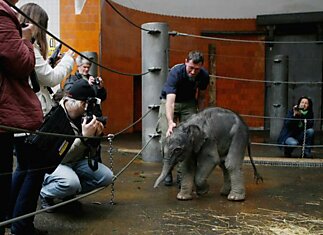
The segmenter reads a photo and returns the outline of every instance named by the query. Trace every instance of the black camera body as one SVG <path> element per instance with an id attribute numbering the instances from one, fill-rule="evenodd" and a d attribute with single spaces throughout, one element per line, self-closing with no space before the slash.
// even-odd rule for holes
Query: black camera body
<path id="1" fill-rule="evenodd" d="M 50 64 L 52 68 L 54 68 L 57 61 L 59 57 L 60 52 L 62 47 L 62 45 L 60 42 L 56 47 L 52 55 L 48 58 L 49 64 Z"/>
<path id="2" fill-rule="evenodd" d="M 100 85 L 100 81 L 98 77 L 95 77 L 94 80 L 94 84 L 96 85 Z"/>
<path id="3" fill-rule="evenodd" d="M 24 28 L 28 26 L 26 23 L 22 23 L 20 24 L 22 29 L 23 28 Z"/>
<path id="4" fill-rule="evenodd" d="M 86 109 L 85 118 L 87 119 L 86 123 L 88 123 L 93 119 L 93 115 L 95 115 L 98 121 L 99 121 L 105 126 L 107 122 L 107 117 L 103 116 L 102 115 L 102 111 L 100 106 L 101 100 L 95 97 L 91 97 L 87 99 L 86 104 L 87 102 Z"/>
<path id="5" fill-rule="evenodd" d="M 301 111 L 305 109 L 302 107 L 300 107 L 297 105 L 294 107 L 295 111 Z"/>

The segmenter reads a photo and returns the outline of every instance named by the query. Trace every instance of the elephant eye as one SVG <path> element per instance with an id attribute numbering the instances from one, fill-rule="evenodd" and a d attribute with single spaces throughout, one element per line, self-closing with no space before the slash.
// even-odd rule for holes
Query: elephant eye
<path id="1" fill-rule="evenodd" d="M 182 149 L 180 148 L 176 148 L 173 150 L 173 154 L 177 154 L 181 152 Z"/>

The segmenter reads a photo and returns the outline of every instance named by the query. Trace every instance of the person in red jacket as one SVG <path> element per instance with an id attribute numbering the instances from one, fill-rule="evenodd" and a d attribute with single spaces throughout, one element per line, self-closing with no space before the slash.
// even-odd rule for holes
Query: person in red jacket
<path id="1" fill-rule="evenodd" d="M 0 212 L 0 221 L 4 221 L 6 215 L 9 198 L 11 183 L 11 175 L 13 167 L 13 148 L 14 134 L 5 127 L 13 127 L 31 130 L 35 130 L 41 125 L 43 118 L 40 102 L 30 86 L 28 82 L 29 75 L 35 67 L 35 59 L 32 42 L 31 44 L 33 26 L 31 23 L 22 29 L 16 16 L 16 14 L 8 4 L 14 5 L 19 1 L 15 0 L 0 0 L 0 91 L 0 147 L 1 151 L 0 162 L 0 181 L 1 189 Z M 0 228 L 0 235 L 5 234 L 5 229 L 2 225 Z"/>

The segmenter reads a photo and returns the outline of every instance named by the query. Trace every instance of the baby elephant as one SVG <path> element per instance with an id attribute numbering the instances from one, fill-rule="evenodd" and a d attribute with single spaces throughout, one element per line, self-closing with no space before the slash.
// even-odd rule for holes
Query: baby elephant
<path id="1" fill-rule="evenodd" d="M 249 156 L 254 170 L 254 174 L 257 181 L 262 179 L 258 173 L 250 154 L 250 150 L 248 128 L 242 119 L 235 113 L 226 109 L 215 107 L 217 108 L 209 108 L 195 115 L 175 128 L 172 135 L 167 138 L 164 150 L 163 168 L 161 173 L 154 185 L 155 189 L 159 185 L 178 162 L 181 162 L 181 186 L 180 191 L 177 195 L 177 199 L 182 200 L 188 200 L 192 199 L 192 191 L 195 182 L 196 191 L 199 196 L 207 193 L 209 189 L 209 185 L 207 183 L 207 179 L 217 164 L 223 169 L 224 183 L 221 190 L 221 194 L 227 196 L 228 200 L 237 201 L 241 201 L 245 199 L 245 189 L 242 168 L 246 146 L 248 148 Z"/>

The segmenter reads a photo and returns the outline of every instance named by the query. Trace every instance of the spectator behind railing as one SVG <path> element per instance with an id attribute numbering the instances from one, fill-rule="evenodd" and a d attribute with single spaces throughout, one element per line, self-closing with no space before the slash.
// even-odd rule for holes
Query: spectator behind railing
<path id="1" fill-rule="evenodd" d="M 314 115 L 312 107 L 313 107 L 312 100 L 309 98 L 304 96 L 300 97 L 297 103 L 292 109 L 288 111 L 283 127 L 278 138 L 278 144 L 287 145 L 284 148 L 284 153 L 285 157 L 291 157 L 293 151 L 297 145 L 303 145 L 305 141 L 305 142 L 304 157 L 308 158 L 312 158 L 311 147 L 307 146 L 313 144 L 314 130 L 313 128 L 314 124 Z M 304 139 L 304 132 L 305 134 L 305 140 Z"/>

